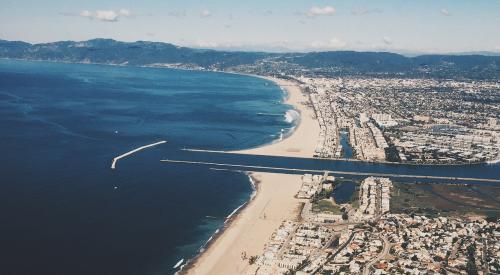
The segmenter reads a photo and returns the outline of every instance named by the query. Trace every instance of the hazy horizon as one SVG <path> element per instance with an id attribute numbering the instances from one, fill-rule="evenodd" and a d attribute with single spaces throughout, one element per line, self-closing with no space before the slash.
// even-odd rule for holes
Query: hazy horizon
<path id="1" fill-rule="evenodd" d="M 460 52 L 425 52 L 389 50 L 367 50 L 345 49 L 336 49 L 314 50 L 296 50 L 296 51 L 284 49 L 260 49 L 244 48 L 218 47 L 212 48 L 208 47 L 186 46 L 178 45 L 174 43 L 168 42 L 149 40 L 139 40 L 127 41 L 117 40 L 113 38 L 99 37 L 92 38 L 85 40 L 63 40 L 34 43 L 21 40 L 11 40 L 0 38 L 0 40 L 15 42 L 21 42 L 30 43 L 31 45 L 46 44 L 70 41 L 71 42 L 83 42 L 100 39 L 105 40 L 113 40 L 117 42 L 130 43 L 140 42 L 161 43 L 170 44 L 176 46 L 204 50 L 226 51 L 231 52 L 257 52 L 281 54 L 290 53 L 302 53 L 325 52 L 331 51 L 334 52 L 369 52 L 390 53 L 402 55 L 408 57 L 414 57 L 422 55 L 473 55 L 496 56 L 500 55 L 500 51 L 482 51 Z"/>
<path id="2" fill-rule="evenodd" d="M 375 1 L 323 1 L 307 2 L 295 0 L 283 2 L 256 1 L 243 3 L 225 0 L 217 1 L 192 0 L 187 2 L 175 0 L 167 2 L 155 0 L 144 2 L 110 0 L 104 1 L 91 0 L 82 3 L 57 0 L 46 2 L 22 0 L 18 1 L 2 1 L 0 7 L 0 35 L 3 39 L 40 43 L 69 40 L 80 41 L 103 37 L 128 42 L 141 40 L 163 42 L 187 47 L 233 50 L 277 52 L 303 52 L 332 50 L 383 51 L 411 54 L 434 53 L 500 52 L 500 37 L 493 35 L 500 22 L 496 12 L 500 9 L 500 1 L 490 1 L 441 0 L 407 1 L 387 0 Z"/>

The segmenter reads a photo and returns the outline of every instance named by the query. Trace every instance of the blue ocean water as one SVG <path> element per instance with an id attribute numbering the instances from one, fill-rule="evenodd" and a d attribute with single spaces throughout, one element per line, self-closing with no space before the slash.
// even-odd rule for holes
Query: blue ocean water
<path id="1" fill-rule="evenodd" d="M 173 265 L 180 259 L 194 256 L 207 239 L 222 225 L 227 215 L 249 198 L 252 190 L 247 176 L 241 173 L 210 170 L 205 167 L 160 164 L 160 158 L 177 158 L 181 148 L 228 149 L 248 148 L 271 142 L 279 137 L 282 129 L 291 129 L 295 124 L 285 121 L 285 113 L 292 107 L 282 104 L 283 91 L 270 81 L 241 75 L 148 68 L 0 60 L 0 274 L 171 274 Z M 168 143 L 135 154 L 118 162 L 116 171 L 110 169 L 111 159 L 139 146 L 166 139 Z M 275 115 L 256 115 L 267 112 Z"/>

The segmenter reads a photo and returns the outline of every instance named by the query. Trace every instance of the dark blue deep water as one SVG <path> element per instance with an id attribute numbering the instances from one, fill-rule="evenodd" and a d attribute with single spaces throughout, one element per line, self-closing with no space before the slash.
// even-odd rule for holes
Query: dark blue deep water
<path id="1" fill-rule="evenodd" d="M 180 259 L 192 257 L 232 211 L 248 199 L 252 191 L 247 176 L 239 173 L 209 170 L 205 167 L 160 164 L 160 158 L 176 158 L 181 148 L 236 149 L 258 146 L 275 140 L 282 130 L 295 126 L 285 121 L 284 114 L 291 106 L 282 105 L 283 91 L 271 82 L 253 77 L 218 73 L 145 68 L 0 60 L 0 274 L 171 274 L 173 265 Z M 132 149 L 159 140 L 168 140 L 167 144 L 140 152 L 118 162 L 116 171 L 110 169 L 111 159 Z M 283 116 L 260 116 L 256 113 L 283 114 Z"/>
<path id="2" fill-rule="evenodd" d="M 333 191 L 332 196 L 337 204 L 342 204 L 347 203 L 351 201 L 355 191 L 357 184 L 354 182 L 350 180 L 343 180 L 343 181 L 335 186 L 334 190 Z"/>

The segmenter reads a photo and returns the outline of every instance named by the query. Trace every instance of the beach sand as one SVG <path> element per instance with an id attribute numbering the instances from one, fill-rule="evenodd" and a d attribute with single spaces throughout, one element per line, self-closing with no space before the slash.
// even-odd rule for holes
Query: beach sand
<path id="1" fill-rule="evenodd" d="M 320 131 L 319 123 L 314 117 L 314 111 L 312 107 L 307 105 L 309 103 L 309 99 L 307 95 L 303 93 L 297 83 L 292 81 L 268 77 L 264 77 L 267 79 L 273 81 L 288 92 L 288 96 L 285 103 L 293 106 L 300 114 L 300 122 L 292 134 L 288 137 L 281 141 L 277 141 L 271 144 L 255 148 L 236 151 L 231 151 L 231 153 L 247 154 L 292 157 L 303 157 L 312 158 L 316 146 Z"/>
<path id="2" fill-rule="evenodd" d="M 257 194 L 253 199 L 230 223 L 223 233 L 216 238 L 203 253 L 190 264 L 185 272 L 189 274 L 244 274 L 250 267 L 247 259 L 242 259 L 242 252 L 248 257 L 262 255 L 266 242 L 270 239 L 272 234 L 284 220 L 294 219 L 298 216 L 299 200 L 293 198 L 301 185 L 301 175 L 294 175 L 271 173 L 253 172 L 252 176 L 258 181 L 257 188 Z M 312 157 L 315 149 L 320 130 L 319 124 L 314 117 L 314 110 L 308 106 L 309 99 L 307 95 L 303 93 L 297 83 L 291 81 L 266 77 L 266 79 L 273 81 L 287 91 L 288 95 L 285 103 L 293 106 L 300 114 L 300 122 L 292 134 L 283 140 L 256 148 L 237 151 L 225 152 L 230 153 L 295 157 Z"/>
<path id="3" fill-rule="evenodd" d="M 263 252 L 265 243 L 269 240 L 272 234 L 279 226 L 283 220 L 296 218 L 299 213 L 299 200 L 295 199 L 294 196 L 301 185 L 301 175 L 294 175 L 254 172 L 253 171 L 252 175 L 258 183 L 257 186 L 257 195 L 234 219 L 229 226 L 194 262 L 186 272 L 188 274 L 243 274 L 250 266 L 247 259 L 242 259 L 242 253 L 245 252 L 247 257 L 261 255 Z"/>

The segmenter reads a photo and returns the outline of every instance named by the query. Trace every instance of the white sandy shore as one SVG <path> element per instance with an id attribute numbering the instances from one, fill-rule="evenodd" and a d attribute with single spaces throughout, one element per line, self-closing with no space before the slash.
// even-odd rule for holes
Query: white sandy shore
<path id="1" fill-rule="evenodd" d="M 262 254 L 265 244 L 284 219 L 294 219 L 298 214 L 298 201 L 294 197 L 301 184 L 301 175 L 294 175 L 255 172 L 251 175 L 257 180 L 257 195 L 235 218 L 230 225 L 187 270 L 187 274 L 216 274 L 220 275 L 229 274 L 244 274 L 250 266 L 247 259 L 242 259 L 242 253 L 245 252 L 247 257 L 254 256 Z"/>
<path id="2" fill-rule="evenodd" d="M 303 93 L 301 89 L 296 82 L 275 78 L 267 77 L 265 78 L 273 81 L 288 92 L 288 96 L 285 103 L 293 106 L 300 114 L 300 122 L 292 134 L 284 140 L 260 147 L 237 151 L 232 151 L 232 153 L 263 155 L 275 156 L 298 157 L 312 157 L 316 146 L 320 130 L 319 123 L 314 117 L 314 110 L 308 105 L 309 99 L 307 95 Z"/>
<path id="3" fill-rule="evenodd" d="M 301 186 L 301 175 L 293 175 L 255 172 L 251 175 L 258 181 L 257 188 L 257 194 L 254 198 L 234 219 L 221 235 L 191 264 L 186 272 L 188 274 L 244 274 L 250 267 L 247 259 L 242 259 L 243 251 L 247 257 L 259 255 L 263 253 L 265 243 L 269 240 L 272 234 L 279 226 L 283 220 L 295 218 L 298 214 L 298 200 L 293 197 Z M 312 157 L 320 130 L 318 122 L 314 117 L 314 112 L 311 107 L 307 106 L 309 100 L 307 95 L 302 93 L 301 89 L 295 82 L 273 78 L 266 78 L 276 83 L 289 93 L 285 103 L 292 105 L 301 115 L 300 122 L 292 134 L 283 140 L 257 148 L 228 152 L 232 153 L 294 157 Z"/>

